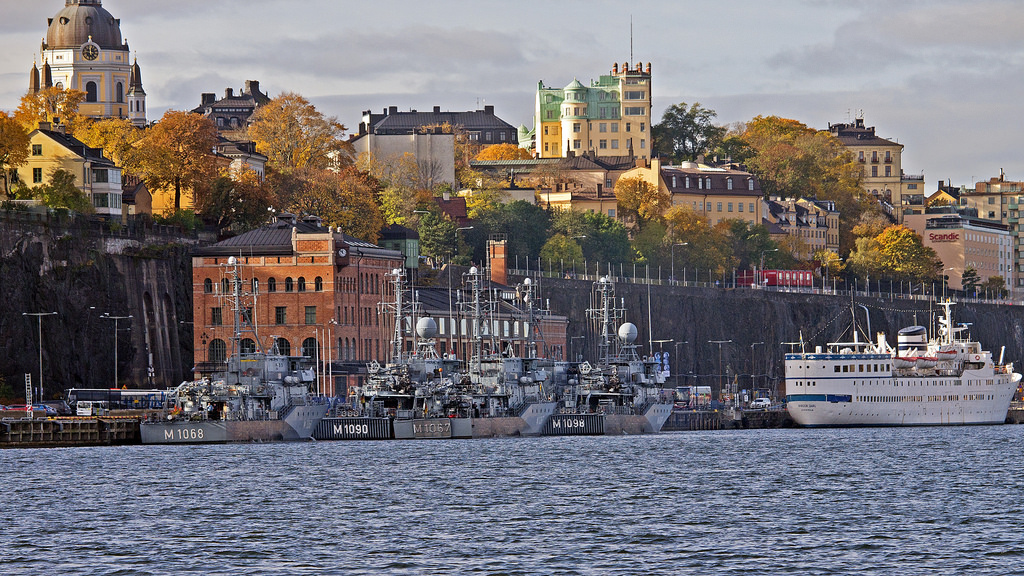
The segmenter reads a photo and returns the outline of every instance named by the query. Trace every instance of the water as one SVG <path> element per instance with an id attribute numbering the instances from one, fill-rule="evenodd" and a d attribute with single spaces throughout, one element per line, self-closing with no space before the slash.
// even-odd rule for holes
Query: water
<path id="1" fill-rule="evenodd" d="M 403 442 L 337 442 L 189 447 L 163 446 L 0 451 L 0 574 L 489 574 L 493 575 L 690 574 L 1024 574 L 1022 426 L 836 430 L 774 430 L 667 433 L 654 436 Z"/>

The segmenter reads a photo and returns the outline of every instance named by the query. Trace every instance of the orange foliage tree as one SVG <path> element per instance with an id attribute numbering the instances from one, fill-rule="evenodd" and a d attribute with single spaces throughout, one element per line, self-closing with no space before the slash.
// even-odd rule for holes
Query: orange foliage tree
<path id="1" fill-rule="evenodd" d="M 218 137 L 216 127 L 210 119 L 191 112 L 168 110 L 159 122 L 149 129 L 145 137 L 139 142 L 140 150 L 139 172 L 152 190 L 174 187 L 174 212 L 181 210 L 181 194 L 186 191 L 195 198 L 197 188 L 210 185 L 216 176 L 215 158 L 212 153 Z"/>
<path id="2" fill-rule="evenodd" d="M 523 160 L 528 160 L 532 158 L 531 153 L 525 149 L 510 143 L 504 143 L 500 144 L 496 144 L 483 148 L 477 155 L 475 159 L 482 161 Z"/>

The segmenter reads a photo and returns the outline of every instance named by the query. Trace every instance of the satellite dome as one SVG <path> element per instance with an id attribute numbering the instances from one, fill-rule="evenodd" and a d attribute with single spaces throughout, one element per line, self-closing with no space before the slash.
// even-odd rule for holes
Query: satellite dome
<path id="1" fill-rule="evenodd" d="M 419 337 L 427 339 L 434 338 L 437 334 L 437 323 L 433 318 L 427 317 L 423 317 L 418 320 L 416 326 L 416 330 Z"/>
<path id="2" fill-rule="evenodd" d="M 469 273 L 472 274 L 477 274 L 478 272 L 478 268 L 475 266 L 474 266 L 470 268 Z"/>
<path id="3" fill-rule="evenodd" d="M 230 256 L 228 260 L 228 265 L 233 266 L 237 264 L 237 258 L 233 256 Z"/>
<path id="4" fill-rule="evenodd" d="M 101 6 L 101 0 L 66 0 L 66 6 L 53 17 L 49 21 L 46 37 L 46 44 L 48 49 L 78 48 L 90 40 L 103 49 L 124 50 L 120 28 L 120 22 Z"/>
<path id="5" fill-rule="evenodd" d="M 620 340 L 628 344 L 632 344 L 636 339 L 638 334 L 637 327 L 633 324 L 628 322 L 621 325 L 618 330 L 618 336 Z"/>
<path id="6" fill-rule="evenodd" d="M 530 278 L 525 278 L 524 281 L 524 285 L 530 286 L 529 285 L 532 283 Z"/>

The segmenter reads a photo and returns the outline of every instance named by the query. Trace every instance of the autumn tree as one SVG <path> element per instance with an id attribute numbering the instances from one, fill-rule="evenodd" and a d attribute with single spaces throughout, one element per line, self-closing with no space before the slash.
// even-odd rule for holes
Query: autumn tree
<path id="1" fill-rule="evenodd" d="M 216 176 L 216 164 L 212 152 L 218 140 L 217 129 L 210 119 L 191 112 L 168 110 L 157 123 L 148 130 L 145 136 L 139 143 L 139 174 L 144 177 L 148 186 L 153 190 L 174 188 L 174 212 L 181 210 L 181 197 L 183 192 L 192 195 L 194 201 L 197 187 L 209 185 Z"/>
<path id="2" fill-rule="evenodd" d="M 270 214 L 270 209 L 279 204 L 272 190 L 259 173 L 248 169 L 235 174 L 222 173 L 210 186 L 202 188 L 196 199 L 196 210 L 201 214 L 204 221 L 222 232 L 229 230 L 243 232 L 257 228 L 265 224 Z"/>
<path id="3" fill-rule="evenodd" d="M 75 185 L 76 175 L 70 172 L 62 169 L 55 169 L 49 173 L 49 183 L 33 188 L 34 195 L 41 203 L 50 208 L 59 209 L 65 209 L 86 214 L 95 212 L 91 201 L 86 194 Z"/>
<path id="4" fill-rule="evenodd" d="M 420 164 L 411 152 L 396 156 L 378 155 L 370 153 L 361 153 L 356 161 L 356 167 L 374 177 L 381 185 L 380 199 L 382 213 L 387 224 L 407 225 L 413 218 L 414 212 L 418 206 L 431 203 L 432 193 L 431 187 L 421 180 Z"/>
<path id="5" fill-rule="evenodd" d="M 14 170 L 27 163 L 30 148 L 30 142 L 28 133 L 22 124 L 5 112 L 0 111 L 0 176 L 4 183 L 4 193 L 9 199 L 13 198 L 11 183 L 8 179 Z"/>
<path id="6" fill-rule="evenodd" d="M 638 227 L 642 228 L 652 221 L 660 220 L 663 215 L 670 205 L 671 199 L 667 192 L 639 177 L 633 178 L 619 178 L 615 185 L 615 194 L 617 201 L 617 208 L 621 216 L 635 218 Z"/>
<path id="7" fill-rule="evenodd" d="M 350 165 L 338 171 L 310 168 L 296 169 L 291 181 L 295 187 L 283 199 L 287 210 L 294 213 L 314 215 L 323 219 L 325 225 L 340 228 L 349 235 L 371 242 L 376 242 L 384 222 L 377 200 L 381 185 L 370 175 Z"/>
<path id="8" fill-rule="evenodd" d="M 257 109 L 252 116 L 248 130 L 248 137 L 255 143 L 259 152 L 267 156 L 269 164 L 281 171 L 306 168 L 324 169 L 331 167 L 339 168 L 351 164 L 353 155 L 351 145 L 344 141 L 345 126 L 338 122 L 336 117 L 325 117 L 312 103 L 296 93 L 285 93 Z"/>
<path id="9" fill-rule="evenodd" d="M 140 148 L 136 145 L 146 135 L 143 131 L 137 128 L 127 118 L 108 118 L 99 120 L 88 120 L 78 123 L 74 132 L 74 136 L 90 147 L 102 149 L 105 157 L 111 160 L 127 174 L 132 175 L 140 174 L 141 166 Z"/>
<path id="10" fill-rule="evenodd" d="M 942 262 L 938 258 L 934 250 L 924 245 L 920 235 L 905 226 L 894 225 L 888 227 L 876 236 L 858 238 L 856 242 L 856 250 L 851 253 L 847 261 L 850 269 L 858 275 L 874 277 L 885 277 L 895 280 L 922 281 L 935 281 L 942 269 Z"/>
<path id="11" fill-rule="evenodd" d="M 702 270 L 714 270 L 719 273 L 730 261 L 731 252 L 728 247 L 728 240 L 725 235 L 723 229 L 712 227 L 707 217 L 688 206 L 673 206 L 665 215 L 666 228 L 664 242 L 668 248 L 671 256 L 671 244 L 685 244 L 685 246 L 676 249 L 676 269 L 692 267 Z"/>
<path id="12" fill-rule="evenodd" d="M 979 287 L 979 291 L 983 291 L 988 297 L 1003 298 L 1007 297 L 1008 291 L 1005 285 L 1005 280 L 1003 276 L 999 275 L 995 275 L 986 279 Z"/>
<path id="13" fill-rule="evenodd" d="M 73 132 L 77 125 L 82 119 L 79 113 L 79 107 L 86 97 L 86 93 L 78 90 L 51 87 L 43 89 L 36 93 L 29 93 L 23 96 L 15 113 L 15 117 L 27 130 L 32 130 L 38 127 L 39 122 L 45 122 L 64 125 L 69 132 Z"/>
<path id="14" fill-rule="evenodd" d="M 484 161 L 530 160 L 533 157 L 529 151 L 514 144 L 508 143 L 501 143 L 488 146 L 482 149 L 477 155 L 475 160 Z"/>
<path id="15" fill-rule="evenodd" d="M 702 107 L 698 101 L 687 108 L 687 103 L 683 102 L 668 107 L 663 114 L 661 122 L 652 126 L 652 132 L 655 150 L 664 155 L 670 156 L 677 161 L 697 160 L 698 155 L 704 154 L 715 148 L 726 134 L 726 128 L 713 124 L 717 115 L 714 110 Z"/>

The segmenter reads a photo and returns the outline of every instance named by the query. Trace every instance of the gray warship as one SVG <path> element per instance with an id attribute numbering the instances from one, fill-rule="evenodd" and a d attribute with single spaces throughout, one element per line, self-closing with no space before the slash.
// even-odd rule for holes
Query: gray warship
<path id="1" fill-rule="evenodd" d="M 243 321 L 242 291 L 237 259 L 231 256 L 227 265 L 233 288 L 229 297 L 234 315 L 234 329 L 231 343 L 232 349 L 225 370 L 202 379 L 184 382 L 168 394 L 166 408 L 161 414 L 139 424 L 142 444 L 183 444 L 288 441 L 309 440 L 314 429 L 327 412 L 329 404 L 309 393 L 315 380 L 315 372 L 310 358 L 288 356 L 277 353 L 276 346 L 269 351 L 240 349 L 242 331 L 252 332 L 254 342 L 261 342 L 251 321 Z"/>

